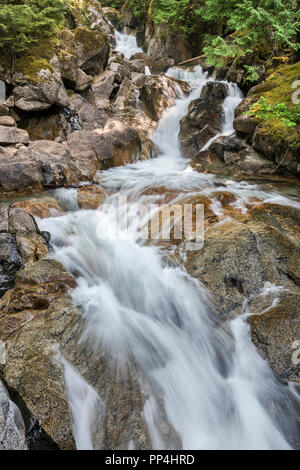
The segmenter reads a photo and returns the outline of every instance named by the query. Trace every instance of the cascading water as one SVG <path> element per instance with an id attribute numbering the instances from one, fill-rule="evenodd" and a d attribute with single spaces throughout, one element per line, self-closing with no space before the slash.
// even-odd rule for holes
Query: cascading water
<path id="1" fill-rule="evenodd" d="M 138 47 L 136 37 L 133 35 L 127 35 L 117 31 L 115 31 L 116 49 L 119 52 L 123 54 L 128 59 L 136 53 L 141 52 L 143 52 L 142 48 Z"/>
<path id="2" fill-rule="evenodd" d="M 188 449 L 286 449 L 290 447 L 284 434 L 291 432 L 291 418 L 281 412 L 281 406 L 292 409 L 292 397 L 288 389 L 275 380 L 268 365 L 259 355 L 250 340 L 245 318 L 247 313 L 229 323 L 228 328 L 218 326 L 210 303 L 209 294 L 199 282 L 188 276 L 182 268 L 165 266 L 162 252 L 154 246 L 140 242 L 137 228 L 140 223 L 138 216 L 131 215 L 129 232 L 119 234 L 111 208 L 116 207 L 119 196 L 128 197 L 129 204 L 146 199 L 142 194 L 147 188 L 164 186 L 171 189 L 208 192 L 215 189 L 213 176 L 200 174 L 187 167 L 187 161 L 182 158 L 178 139 L 179 121 L 186 113 L 191 100 L 199 97 L 202 87 L 208 79 L 199 66 L 192 71 L 171 68 L 167 75 L 188 81 L 193 89 L 188 97 L 180 97 L 172 108 L 165 112 L 153 137 L 161 151 L 159 158 L 108 170 L 99 174 L 99 183 L 111 193 L 119 191 L 106 198 L 106 206 L 96 211 L 75 210 L 59 218 L 40 220 L 40 228 L 51 232 L 55 256 L 72 272 L 76 273 L 78 286 L 72 293 L 74 303 L 79 306 L 87 324 L 84 337 L 93 342 L 95 350 L 103 350 L 122 365 L 134 362 L 138 368 L 141 384 L 146 384 L 151 393 L 145 404 L 143 417 L 149 429 L 153 448 L 163 448 L 171 444 L 164 441 L 157 423 L 163 407 L 168 420 L 179 435 L 181 442 L 173 445 Z M 87 409 L 84 386 L 71 368 L 66 370 L 66 379 L 73 416 L 77 447 L 91 447 L 90 427 L 87 419 L 76 408 Z M 228 84 L 229 96 L 223 105 L 225 117 L 224 132 L 232 130 L 234 108 L 241 98 L 237 87 Z M 117 49 L 130 56 L 135 47 L 132 36 L 125 39 L 116 32 Z M 232 190 L 242 201 L 253 195 L 253 186 L 231 182 Z M 259 190 L 262 201 L 280 197 L 283 203 L 290 204 L 289 199 Z M 93 399 L 95 413 L 100 399 L 87 388 Z M 121 206 L 120 217 L 125 217 L 125 212 Z M 76 385 L 72 391 L 71 383 Z"/>
<path id="3" fill-rule="evenodd" d="M 224 122 L 222 131 L 223 133 L 234 132 L 233 124 L 234 118 L 234 112 L 239 103 L 242 101 L 243 97 L 242 93 L 239 88 L 236 84 L 232 83 L 225 82 L 228 91 L 228 95 L 225 99 L 223 104 L 224 116 Z"/>

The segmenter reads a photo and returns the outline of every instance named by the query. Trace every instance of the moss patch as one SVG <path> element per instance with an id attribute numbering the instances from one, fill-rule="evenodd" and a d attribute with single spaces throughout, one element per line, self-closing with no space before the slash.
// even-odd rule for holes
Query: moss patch
<path id="1" fill-rule="evenodd" d="M 255 99 L 265 98 L 268 104 L 274 107 L 280 103 L 284 104 L 290 113 L 297 115 L 300 110 L 300 105 L 292 103 L 292 96 L 295 91 L 292 85 L 295 81 L 300 80 L 300 61 L 291 65 L 281 65 L 275 70 L 270 70 L 265 82 L 255 87 L 249 95 Z M 287 126 L 278 116 L 274 116 L 270 113 L 267 117 L 258 119 L 260 131 L 263 133 L 270 134 L 274 142 L 281 140 L 285 140 L 291 148 L 300 146 L 300 124 L 294 127 Z M 250 112 L 254 116 L 259 115 L 259 106 L 253 105 Z"/>
<path id="2" fill-rule="evenodd" d="M 97 51 L 101 45 L 107 42 L 107 35 L 101 32 L 92 30 L 83 27 L 79 27 L 74 31 L 75 37 L 75 43 L 83 44 L 84 50 L 88 53 Z"/>
<path id="3" fill-rule="evenodd" d="M 38 76 L 39 70 L 50 70 L 52 73 L 54 70 L 50 63 L 51 58 L 52 59 L 59 41 L 57 39 L 55 36 L 42 41 L 32 47 L 29 52 L 16 59 L 14 67 L 15 71 L 20 72 L 27 76 L 29 80 L 33 82 L 37 82 L 43 80 Z"/>

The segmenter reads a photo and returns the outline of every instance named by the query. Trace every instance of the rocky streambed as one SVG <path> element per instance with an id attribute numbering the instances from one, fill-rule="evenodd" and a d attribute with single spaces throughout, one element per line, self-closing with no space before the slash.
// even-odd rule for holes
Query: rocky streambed
<path id="1" fill-rule="evenodd" d="M 3 448 L 62 449 L 241 449 L 250 448 L 283 449 L 299 446 L 299 364 L 293 359 L 300 336 L 299 291 L 300 210 L 297 154 L 295 150 L 278 166 L 276 152 L 259 137 L 259 125 L 239 111 L 249 104 L 235 83 L 216 79 L 201 66 L 187 68 L 174 66 L 177 57 L 148 55 L 137 46 L 135 38 L 115 31 L 113 11 L 90 9 L 89 20 L 93 26 L 87 32 L 80 22 L 60 35 L 61 50 L 52 57 L 50 69 L 35 72 L 34 78 L 23 71 L 9 79 L 11 94 L 0 108 L 0 340 L 5 343 L 5 358 L 0 366 L 0 377 L 9 394 L 0 391 L 0 429 Z M 139 230 L 155 217 L 151 204 L 156 204 L 156 215 L 189 204 L 201 204 L 204 209 L 204 244 L 197 250 L 187 250 L 187 240 L 175 237 L 174 226 L 169 240 L 143 240 Z M 152 40 L 149 52 L 157 50 Z M 122 229 L 115 223 L 117 213 Z M 147 212 L 139 212 L 141 203 Z"/>

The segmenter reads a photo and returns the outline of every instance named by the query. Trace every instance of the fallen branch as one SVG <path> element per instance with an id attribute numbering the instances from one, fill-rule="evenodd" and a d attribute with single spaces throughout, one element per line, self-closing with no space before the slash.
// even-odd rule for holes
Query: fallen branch
<path id="1" fill-rule="evenodd" d="M 187 64 L 192 62 L 196 60 L 205 58 L 205 55 L 202 55 L 195 57 L 191 59 L 189 59 L 178 64 L 178 66 L 186 65 Z"/>

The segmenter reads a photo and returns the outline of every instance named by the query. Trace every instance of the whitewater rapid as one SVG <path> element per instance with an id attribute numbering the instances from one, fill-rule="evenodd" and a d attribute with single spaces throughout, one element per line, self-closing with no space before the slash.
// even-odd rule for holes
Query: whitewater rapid
<path id="1" fill-rule="evenodd" d="M 50 231 L 55 257 L 63 263 L 69 271 L 76 273 L 78 287 L 72 291 L 73 303 L 79 307 L 87 326 L 83 337 L 93 343 L 95 351 L 104 351 L 120 365 L 137 364 L 141 386 L 151 391 L 143 409 L 143 418 L 149 429 L 153 449 L 163 449 L 171 446 L 186 449 L 290 449 L 285 435 L 292 431 L 291 420 L 285 409 L 292 408 L 291 392 L 276 381 L 268 365 L 260 356 L 251 342 L 246 318 L 247 312 L 222 327 L 217 324 L 209 293 L 199 282 L 188 275 L 183 267 L 166 265 L 164 252 L 156 246 L 140 240 L 138 229 L 141 222 L 138 214 L 132 216 L 129 231 L 122 237 L 109 208 L 118 207 L 120 218 L 125 216 L 118 204 L 120 196 L 128 198 L 129 205 L 141 201 L 145 202 L 145 189 L 158 187 L 207 194 L 215 190 L 216 177 L 194 172 L 181 154 L 178 136 L 180 119 L 186 114 L 190 102 L 200 95 L 202 87 L 210 78 L 203 73 L 200 66 L 189 71 L 178 68 L 169 69 L 168 75 L 189 82 L 192 90 L 189 96 L 180 96 L 173 107 L 164 113 L 152 140 L 161 148 L 158 158 L 104 171 L 98 174 L 99 184 L 108 194 L 105 208 L 96 211 L 80 210 L 76 207 L 76 191 L 61 190 L 56 194 L 70 205 L 70 210 L 65 216 L 39 220 L 40 229 Z M 91 417 L 93 413 L 106 413 L 102 400 L 71 366 L 65 364 L 67 391 L 72 412 L 77 449 L 92 448 Z M 234 193 L 243 206 L 254 194 L 262 200 L 291 204 L 291 200 L 276 193 L 263 191 L 257 185 L 218 180 L 218 185 Z M 235 108 L 243 97 L 235 84 L 227 84 L 228 96 L 223 103 L 224 123 L 222 133 L 233 132 L 233 117 Z M 116 33 L 117 49 L 127 57 L 138 51 L 134 36 L 127 36 Z M 180 442 L 166 443 L 157 422 L 164 413 L 180 438 Z M 134 448 L 135 442 L 130 442 L 130 448 Z"/>

